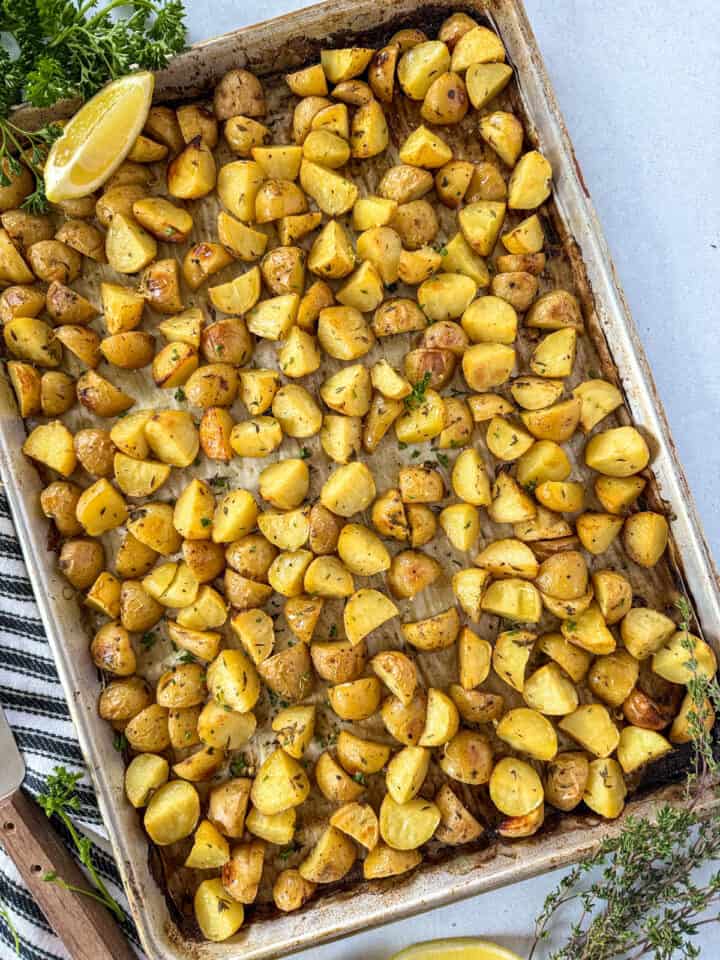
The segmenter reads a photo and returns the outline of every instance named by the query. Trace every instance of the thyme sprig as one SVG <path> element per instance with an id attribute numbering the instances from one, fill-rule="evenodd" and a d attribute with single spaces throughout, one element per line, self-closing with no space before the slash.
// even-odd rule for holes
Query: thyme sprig
<path id="1" fill-rule="evenodd" d="M 81 773 L 72 774 L 62 766 L 56 766 L 53 771 L 47 778 L 43 792 L 38 795 L 38 802 L 48 817 L 57 816 L 67 830 L 77 850 L 80 861 L 87 870 L 95 891 L 68 883 L 54 872 L 47 872 L 43 878 L 46 882 L 54 883 L 66 890 L 85 895 L 98 901 L 110 910 L 120 922 L 125 919 L 122 909 L 109 892 L 92 861 L 92 845 L 89 839 L 78 832 L 71 819 L 71 813 L 79 811 L 80 801 L 76 791 L 77 783 L 83 777 Z"/>
<path id="2" fill-rule="evenodd" d="M 689 657 L 687 664 L 693 676 L 687 686 L 693 705 L 687 717 L 696 763 L 689 777 L 684 802 L 679 805 L 662 804 L 653 819 L 628 816 L 617 836 L 605 839 L 596 853 L 576 865 L 546 899 L 536 923 L 536 937 L 528 960 L 533 960 L 540 945 L 548 942 L 560 910 L 571 909 L 579 913 L 564 945 L 549 954 L 549 960 L 612 960 L 621 956 L 633 960 L 647 956 L 657 960 L 689 960 L 700 956 L 700 949 L 694 941 L 702 925 L 720 920 L 720 869 L 712 873 L 705 883 L 697 880 L 697 871 L 705 864 L 720 861 L 720 813 L 701 818 L 697 806 L 708 785 L 717 786 L 720 766 L 713 749 L 713 736 L 708 721 L 720 704 L 720 684 L 699 670 L 691 630 L 692 614 L 687 598 L 681 597 L 676 603 L 681 619 L 679 626 Z"/>

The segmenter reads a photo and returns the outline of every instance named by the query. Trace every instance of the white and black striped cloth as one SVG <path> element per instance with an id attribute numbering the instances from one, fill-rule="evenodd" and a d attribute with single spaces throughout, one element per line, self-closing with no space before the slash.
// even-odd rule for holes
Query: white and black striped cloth
<path id="1" fill-rule="evenodd" d="M 0 700 L 26 763 L 25 790 L 34 795 L 41 791 L 46 776 L 58 764 L 74 772 L 84 769 L 83 760 L 51 653 L 47 643 L 5 498 L 0 490 Z M 0 959 L 7 960 L 17 957 L 14 932 L 19 940 L 19 955 L 26 960 L 66 960 L 68 955 L 24 886 L 13 864 L 0 848 Z M 80 828 L 85 826 L 97 834 L 105 835 L 92 786 L 86 775 L 77 787 L 81 805 L 76 821 Z M 96 867 L 112 894 L 126 911 L 127 905 L 113 859 L 95 844 L 93 856 Z M 127 912 L 123 930 L 137 949 L 137 935 Z"/>

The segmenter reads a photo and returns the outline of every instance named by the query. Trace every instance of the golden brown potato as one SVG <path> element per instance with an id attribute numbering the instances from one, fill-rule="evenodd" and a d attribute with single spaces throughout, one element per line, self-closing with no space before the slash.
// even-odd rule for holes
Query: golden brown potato
<path id="1" fill-rule="evenodd" d="M 467 91 L 463 80 L 457 73 L 445 72 L 434 78 L 425 94 L 421 111 L 422 118 L 428 123 L 438 125 L 452 125 L 461 122 L 469 107 Z"/>
<path id="2" fill-rule="evenodd" d="M 628 695 L 622 706 L 623 713 L 627 721 L 637 727 L 659 731 L 667 727 L 672 719 L 677 707 L 680 692 L 678 688 L 670 688 L 670 694 L 667 700 L 652 697 L 638 687 L 634 687 Z"/>
<path id="3" fill-rule="evenodd" d="M 201 351 L 205 360 L 210 363 L 218 361 L 236 366 L 242 366 L 248 362 L 253 350 L 253 340 L 244 321 L 238 317 L 226 317 L 210 324 L 203 329 L 201 337 Z M 252 414 L 264 412 L 264 404 L 246 402 L 249 390 L 250 381 L 247 373 L 243 372 L 245 388 L 245 395 L 241 393 L 241 397 Z M 277 374 L 272 373 L 271 380 L 277 380 Z"/>
<path id="4" fill-rule="evenodd" d="M 74 442 L 75 451 L 79 462 L 89 474 L 95 477 L 106 477 L 111 475 L 113 471 L 113 459 L 115 451 L 115 447 L 107 431 L 99 428 L 86 428 L 75 433 Z"/>
<path id="5" fill-rule="evenodd" d="M 24 285 L 13 285 L 5 288 L 0 296 L 0 318 L 4 324 L 17 317 L 37 317 L 42 311 L 46 305 L 46 295 L 44 291 L 36 287 Z"/>
<path id="6" fill-rule="evenodd" d="M 41 409 L 41 401 L 42 379 L 37 369 L 30 364 L 17 361 L 8 361 L 7 366 L 7 373 L 15 394 L 18 411 L 23 418 L 38 414 Z"/>
<path id="7" fill-rule="evenodd" d="M 105 252 L 105 238 L 101 231 L 84 220 L 66 220 L 55 233 L 56 240 L 60 241 L 79 253 L 101 263 L 107 262 Z"/>
<path id="8" fill-rule="evenodd" d="M 333 683 L 340 684 L 357 679 L 364 667 L 367 651 L 363 643 L 353 645 L 348 640 L 337 640 L 333 641 L 314 641 L 311 646 L 311 654 L 313 666 L 320 677 Z"/>
<path id="9" fill-rule="evenodd" d="M 241 777 L 235 777 L 214 788 L 209 793 L 208 818 L 219 830 L 224 835 L 231 838 L 242 838 L 250 795 L 252 780 Z"/>
<path id="10" fill-rule="evenodd" d="M 436 560 L 418 551 L 403 551 L 393 557 L 388 576 L 388 585 L 393 596 L 405 599 L 410 599 L 433 583 L 442 574 L 442 568 Z"/>
<path id="11" fill-rule="evenodd" d="M 383 798 L 379 817 L 380 835 L 390 848 L 400 851 L 416 850 L 431 838 L 440 821 L 440 811 L 434 803 L 417 797 L 405 803 L 399 804 L 388 794 Z"/>
<path id="12" fill-rule="evenodd" d="M 357 856 L 357 852 L 354 844 L 350 838 L 332 826 L 328 826 L 315 845 L 311 852 L 302 862 L 299 867 L 299 872 L 302 878 L 313 883 L 330 883 L 338 881 L 350 870 Z"/>
<path id="13" fill-rule="evenodd" d="M 250 157 L 254 147 L 269 143 L 271 139 L 271 133 L 265 125 L 249 117 L 241 116 L 232 116 L 225 122 L 223 131 L 227 144 L 233 152 L 242 157 Z"/>
<path id="14" fill-rule="evenodd" d="M 85 597 L 85 604 L 96 610 L 113 619 L 117 619 L 121 614 L 121 598 L 122 586 L 119 580 L 108 571 L 104 571 L 95 581 Z"/>
<path id="15" fill-rule="evenodd" d="M 132 211 L 134 216 L 140 224 L 158 239 L 164 242 L 173 243 L 184 242 L 188 237 L 193 225 L 192 216 L 185 210 L 162 198 L 156 197 L 144 197 L 133 202 Z"/>
<path id="16" fill-rule="evenodd" d="M 217 170 L 215 160 L 211 151 L 198 136 L 173 158 L 167 169 L 167 189 L 170 196 L 182 199 L 199 199 L 209 194 L 217 183 Z"/>
<path id="17" fill-rule="evenodd" d="M 294 703 L 306 698 L 313 686 L 313 681 L 310 654 L 305 644 L 300 643 L 268 658 L 259 665 L 258 670 L 267 686 L 284 699 Z"/>
<path id="18" fill-rule="evenodd" d="M 132 216 L 134 203 L 140 199 L 146 196 L 147 191 L 144 185 L 135 183 L 129 183 L 107 189 L 97 201 L 95 209 L 95 213 L 98 221 L 103 227 L 108 228 L 116 214 L 127 218 Z"/>
<path id="19" fill-rule="evenodd" d="M 398 206 L 390 222 L 390 226 L 398 233 L 406 250 L 417 250 L 431 243 L 437 234 L 439 227 L 436 215 L 430 203 L 425 200 L 415 200 Z"/>
<path id="20" fill-rule="evenodd" d="M 348 720 L 359 720 L 366 719 L 376 712 L 380 703 L 381 689 L 379 681 L 374 677 L 367 677 L 338 684 L 328 689 L 328 697 L 332 708 L 341 719 Z"/>
<path id="21" fill-rule="evenodd" d="M 400 46 L 396 43 L 391 43 L 375 52 L 368 67 L 368 81 L 374 95 L 382 102 L 388 103 L 392 101 L 397 60 L 400 53 Z"/>
<path id="22" fill-rule="evenodd" d="M 60 551 L 58 562 L 59 568 L 71 584 L 78 589 L 88 589 L 104 569 L 105 557 L 102 544 L 98 540 L 83 538 L 66 540 Z"/>
<path id="23" fill-rule="evenodd" d="M 52 239 L 54 235 L 54 228 L 51 220 L 47 215 L 33 214 L 23 209 L 10 209 L 0 215 L 0 222 L 11 238 L 19 248 L 26 248 L 39 241 Z"/>
<path id="24" fill-rule="evenodd" d="M 34 243 L 28 250 L 28 259 L 33 271 L 38 278 L 48 283 L 55 281 L 65 284 L 71 283 L 79 276 L 82 265 L 82 256 L 76 250 L 59 240 L 45 240 Z"/>
<path id="25" fill-rule="evenodd" d="M 663 515 L 654 512 L 644 511 L 629 515 L 625 522 L 623 530 L 623 543 L 628 556 L 636 563 L 644 567 L 652 567 L 658 563 L 667 546 L 669 534 L 669 529 L 667 521 Z"/>
<path id="26" fill-rule="evenodd" d="M 29 167 L 21 163 L 12 166 L 7 156 L 2 162 L 2 176 L 4 185 L 0 187 L 0 208 L 3 212 L 17 208 L 34 189 L 34 179 Z"/>
<path id="27" fill-rule="evenodd" d="M 394 696 L 389 697 L 382 703 L 381 715 L 384 726 L 390 735 L 407 746 L 417 745 L 425 727 L 427 704 L 427 698 L 424 691 L 417 691 L 409 704 L 405 704 L 398 698 Z"/>
<path id="28" fill-rule="evenodd" d="M 137 715 L 150 704 L 152 699 L 149 686 L 146 681 L 139 677 L 135 676 L 111 681 L 101 692 L 98 703 L 98 713 L 105 720 L 121 722 L 130 720 Z"/>
<path id="29" fill-rule="evenodd" d="M 443 612 L 416 622 L 407 622 L 402 624 L 402 630 L 405 637 L 410 644 L 420 650 L 436 650 L 451 646 L 455 641 L 460 628 L 459 616 L 454 606 Z"/>
<path id="30" fill-rule="evenodd" d="M 461 802 L 449 784 L 443 784 L 434 797 L 434 801 L 441 813 L 441 821 L 434 835 L 440 842 L 458 846 L 478 839 L 483 834 L 483 827 Z"/>
<path id="31" fill-rule="evenodd" d="M 533 210 L 542 204 L 550 194 L 553 172 L 549 162 L 539 151 L 533 150 L 522 156 L 515 166 L 508 185 L 508 204 L 511 209 L 522 210 Z"/>
<path id="32" fill-rule="evenodd" d="M 429 41 L 425 40 L 404 51 L 397 68 L 397 74 L 398 80 L 405 94 L 413 100 L 423 100 L 436 77 L 441 74 L 448 71 L 450 64 L 450 54 L 445 44 L 440 41 Z"/>
<path id="33" fill-rule="evenodd" d="M 213 104 L 215 115 L 219 121 L 227 120 L 232 117 L 240 115 L 253 118 L 264 116 L 266 111 L 265 98 L 261 83 L 253 74 L 246 70 L 236 69 L 225 74 L 215 89 Z"/>
<path id="34" fill-rule="evenodd" d="M 264 281 L 271 293 L 278 295 L 292 293 L 302 293 L 305 285 L 305 253 L 301 248 L 294 246 L 280 246 L 272 249 L 263 259 L 261 263 L 261 270 Z"/>
<path id="35" fill-rule="evenodd" d="M 135 673 L 136 665 L 136 657 L 130 639 L 128 631 L 118 623 L 107 623 L 95 634 L 90 650 L 93 661 L 98 668 L 117 676 L 129 676 Z"/>
<path id="36" fill-rule="evenodd" d="M 297 869 L 283 869 L 278 875 L 273 886 L 273 899 L 276 907 L 283 912 L 291 912 L 303 906 L 316 890 L 316 884 L 302 877 Z"/>
<path id="37" fill-rule="evenodd" d="M 151 363 L 155 350 L 155 340 L 152 335 L 143 331 L 134 330 L 120 333 L 106 338 L 100 342 L 99 347 L 100 351 L 108 362 L 117 367 L 130 370 L 139 369 Z"/>
<path id="38" fill-rule="evenodd" d="M 186 144 L 194 140 L 199 136 L 203 144 L 212 150 L 217 146 L 219 136 L 217 119 L 203 106 L 196 104 L 187 104 L 177 108 L 176 113 L 177 121 L 182 137 Z"/>
<path id="39" fill-rule="evenodd" d="M 155 105 L 150 108 L 145 126 L 145 132 L 151 137 L 167 146 L 171 153 L 175 154 L 181 150 L 183 145 L 183 139 L 177 119 L 176 111 L 170 107 Z"/>

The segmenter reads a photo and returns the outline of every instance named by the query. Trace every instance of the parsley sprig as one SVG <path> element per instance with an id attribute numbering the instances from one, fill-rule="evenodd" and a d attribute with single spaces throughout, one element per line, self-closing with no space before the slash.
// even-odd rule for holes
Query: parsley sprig
<path id="1" fill-rule="evenodd" d="M 88 896 L 98 901 L 110 910 L 120 922 L 125 919 L 122 909 L 109 892 L 92 861 L 92 845 L 89 839 L 78 832 L 71 819 L 71 814 L 79 810 L 80 801 L 76 791 L 77 782 L 83 777 L 81 773 L 72 774 L 62 766 L 57 766 L 47 778 L 44 790 L 36 799 L 48 817 L 57 816 L 67 830 L 77 850 L 80 861 L 87 870 L 95 890 L 91 890 L 68 883 L 52 871 L 45 874 L 43 879 L 70 891 Z"/>
<path id="2" fill-rule="evenodd" d="M 35 178 L 35 189 L 22 205 L 34 212 L 47 210 L 42 171 L 49 147 L 62 131 L 60 124 L 49 124 L 32 133 L 20 128 L 11 119 L 12 108 L 25 101 L 35 107 L 47 107 L 66 98 L 88 98 L 106 82 L 137 69 L 162 69 L 172 55 L 185 47 L 184 9 L 180 0 L 111 0 L 103 5 L 94 0 L 83 2 L 71 0 L 0 0 L 0 32 L 18 49 L 15 55 L 4 45 L 0 46 L 0 185 L 8 186 L 10 176 L 18 176 L 21 155 Z"/>

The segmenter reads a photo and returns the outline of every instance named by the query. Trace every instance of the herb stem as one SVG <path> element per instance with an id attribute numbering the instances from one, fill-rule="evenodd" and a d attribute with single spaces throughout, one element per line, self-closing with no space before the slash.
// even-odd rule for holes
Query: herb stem
<path id="1" fill-rule="evenodd" d="M 13 939 L 15 952 L 20 957 L 20 941 L 18 933 L 8 909 L 4 904 L 0 904 L 0 916 L 4 920 L 9 932 Z"/>
<path id="2" fill-rule="evenodd" d="M 92 845 L 88 838 L 80 835 L 70 817 L 70 811 L 78 811 L 80 804 L 79 798 L 76 792 L 76 786 L 81 777 L 80 773 L 72 774 L 63 767 L 59 766 L 48 776 L 44 791 L 38 797 L 38 802 L 49 819 L 55 814 L 66 828 L 78 853 L 78 858 L 89 874 L 96 891 L 75 887 L 53 873 L 46 874 L 44 878 L 46 882 L 53 882 L 75 892 L 81 893 L 99 901 L 112 912 L 118 921 L 124 920 L 124 914 L 121 907 L 113 898 L 99 874 L 92 860 Z"/>

